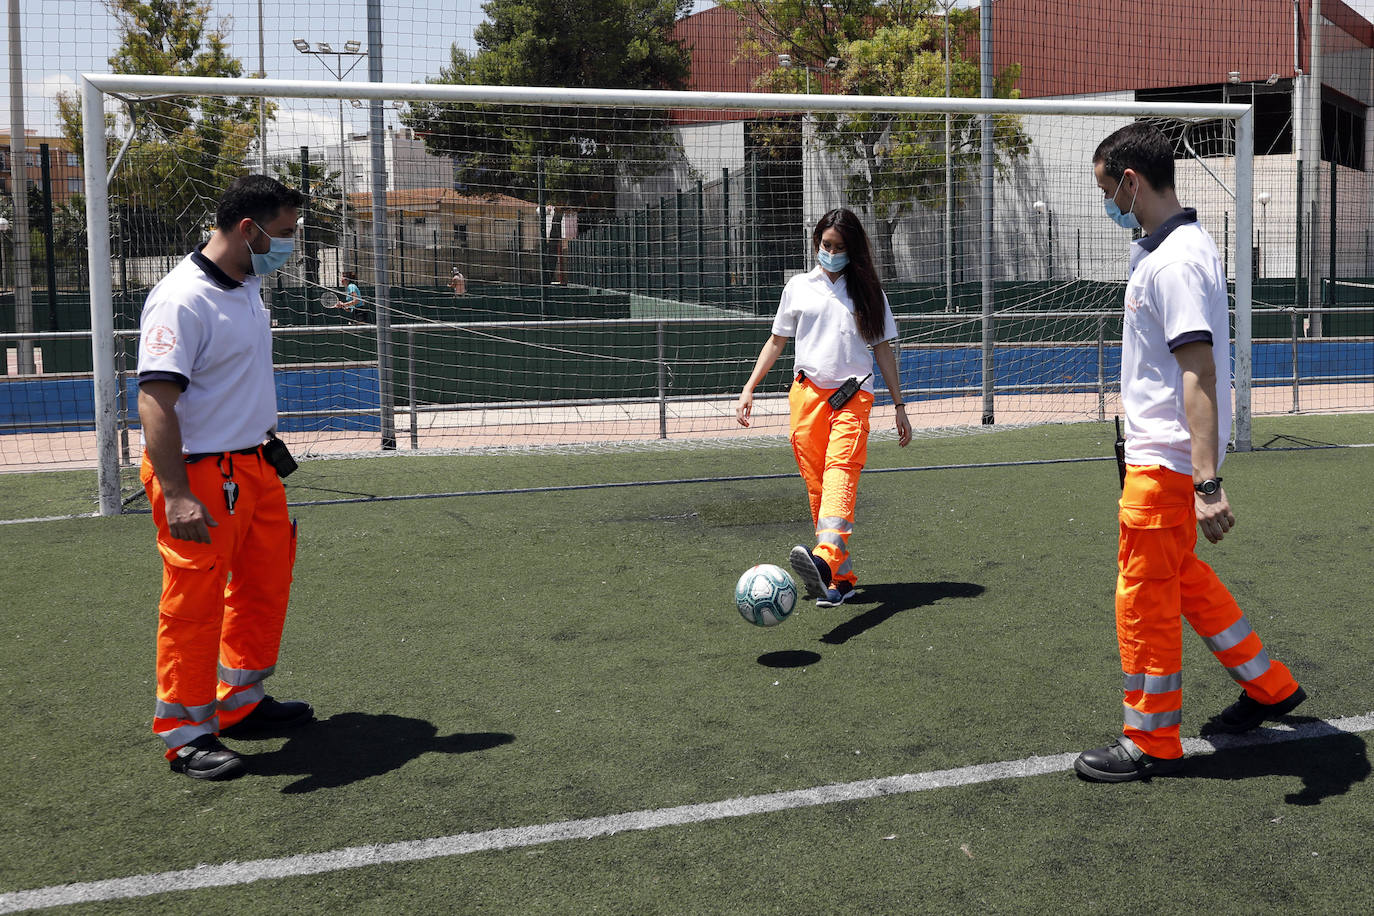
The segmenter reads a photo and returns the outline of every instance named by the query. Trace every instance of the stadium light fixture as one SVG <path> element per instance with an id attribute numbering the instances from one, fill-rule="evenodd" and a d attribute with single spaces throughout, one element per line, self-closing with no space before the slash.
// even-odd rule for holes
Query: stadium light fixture
<path id="1" fill-rule="evenodd" d="M 302 38 L 295 38 L 292 43 L 299 52 L 316 57 L 339 82 L 346 78 L 368 54 L 357 39 L 346 39 L 342 51 L 334 51 L 330 42 L 317 42 L 313 51 L 308 41 Z M 339 204 L 339 211 L 341 264 L 345 258 L 348 245 L 348 211 L 349 177 L 346 127 L 342 97 L 338 101 L 339 127 L 339 161 L 341 182 Z M 351 64 L 345 69 L 342 62 L 345 57 L 353 58 Z M 357 100 L 351 100 L 352 107 L 361 108 L 361 103 Z"/>
<path id="2" fill-rule="evenodd" d="M 810 75 L 813 71 L 818 74 L 827 71 L 834 71 L 841 63 L 840 58 L 832 56 L 826 60 L 824 67 L 813 66 L 796 61 L 787 53 L 779 53 L 777 56 L 780 67 L 790 69 L 796 67 L 804 70 L 806 82 L 806 93 L 810 94 Z"/>
<path id="3" fill-rule="evenodd" d="M 1228 71 L 1228 80 L 1232 85 L 1241 83 L 1241 75 L 1239 71 Z"/>

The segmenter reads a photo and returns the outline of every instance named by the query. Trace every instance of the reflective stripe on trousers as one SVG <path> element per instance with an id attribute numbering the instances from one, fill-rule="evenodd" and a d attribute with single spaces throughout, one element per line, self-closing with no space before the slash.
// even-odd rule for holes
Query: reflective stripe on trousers
<path id="1" fill-rule="evenodd" d="M 140 472 L 152 508 L 164 570 L 157 641 L 157 689 L 153 728 L 166 745 L 169 760 L 176 749 L 203 734 L 213 734 L 243 719 L 266 693 L 262 681 L 271 673 L 276 663 L 289 594 L 296 547 L 295 531 L 287 508 L 284 489 L 272 466 L 258 455 L 234 456 L 231 475 L 240 488 L 233 516 L 226 508 L 223 492 L 224 476 L 216 461 L 209 458 L 186 466 L 193 494 L 203 502 L 218 525 L 210 528 L 210 545 L 170 537 L 161 487 L 146 457 Z"/>
<path id="2" fill-rule="evenodd" d="M 834 581 L 857 582 L 847 545 L 853 529 L 857 484 L 866 459 L 870 415 L 874 398 L 870 392 L 860 390 L 839 410 L 833 410 L 826 400 L 834 390 L 818 388 L 808 378 L 794 381 L 789 393 L 791 441 L 798 467 L 806 485 L 817 542 L 813 552 L 828 563 Z"/>
<path id="3" fill-rule="evenodd" d="M 1272 661 L 1235 601 L 1213 570 L 1196 556 L 1197 528 L 1191 477 L 1157 466 L 1129 466 L 1121 500 L 1116 613 L 1117 630 L 1124 680 L 1124 733 L 1151 757 L 1174 758 L 1183 755 L 1179 733 L 1182 699 L 1182 619 L 1186 619 L 1230 674 L 1257 702 L 1275 703 L 1291 694 L 1298 686 L 1283 663 Z"/>

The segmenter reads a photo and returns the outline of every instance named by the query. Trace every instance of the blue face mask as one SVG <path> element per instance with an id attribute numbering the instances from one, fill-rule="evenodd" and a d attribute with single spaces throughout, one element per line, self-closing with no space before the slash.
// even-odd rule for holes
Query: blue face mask
<path id="1" fill-rule="evenodd" d="M 1141 226 L 1133 211 L 1135 200 L 1135 194 L 1133 194 L 1129 210 L 1123 213 L 1116 202 L 1114 195 L 1103 202 L 1107 214 L 1116 224 L 1125 229 L 1134 230 Z M 1116 191 L 1120 191 L 1120 182 Z"/>
<path id="2" fill-rule="evenodd" d="M 817 260 L 822 268 L 833 273 L 839 273 L 847 266 L 849 259 L 848 252 L 832 253 L 820 247 L 817 252 Z"/>
<path id="3" fill-rule="evenodd" d="M 279 238 L 269 236 L 270 242 L 270 250 L 265 253 L 256 253 L 249 245 L 254 275 L 264 276 L 278 270 L 287 262 L 294 251 L 294 238 Z M 266 235 L 261 226 L 254 221 L 255 226 Z"/>

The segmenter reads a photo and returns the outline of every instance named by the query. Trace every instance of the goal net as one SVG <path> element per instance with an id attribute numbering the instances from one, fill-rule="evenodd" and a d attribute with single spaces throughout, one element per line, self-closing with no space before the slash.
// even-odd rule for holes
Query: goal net
<path id="1" fill-rule="evenodd" d="M 307 194 L 295 257 L 268 281 L 282 437 L 302 456 L 610 443 L 751 440 L 786 433 L 790 348 L 759 389 L 751 427 L 737 424 L 733 404 L 762 347 L 787 278 L 815 266 L 811 232 L 823 212 L 845 206 L 862 218 L 897 324 L 902 393 L 914 426 L 939 430 L 1109 418 L 1118 411 L 1120 299 L 1128 268 L 1129 234 L 1108 223 L 1092 176 L 1091 153 L 1105 135 L 1136 118 L 1157 119 L 1177 142 L 1179 192 L 1223 249 L 1236 291 L 1238 422 L 1248 445 L 1249 251 L 1252 169 L 1248 106 L 720 94 L 99 76 L 84 83 L 93 330 L 92 359 L 72 370 L 93 379 L 93 404 L 64 408 L 62 422 L 4 438 L 9 465 L 22 437 L 34 461 L 100 467 L 102 510 L 117 504 L 119 471 L 140 460 L 135 368 L 139 311 L 151 284 L 207 235 L 222 188 L 237 175 L 265 170 Z M 251 117 L 264 94 L 279 147 L 258 149 Z M 878 375 L 875 435 L 892 428 L 892 398 Z"/>

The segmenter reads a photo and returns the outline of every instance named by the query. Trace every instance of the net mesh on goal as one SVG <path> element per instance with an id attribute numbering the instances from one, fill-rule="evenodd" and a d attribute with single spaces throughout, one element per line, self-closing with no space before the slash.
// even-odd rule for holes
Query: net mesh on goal
<path id="1" fill-rule="evenodd" d="M 113 302 L 119 463 L 128 468 L 140 460 L 136 389 L 137 319 L 149 288 L 210 231 L 218 197 L 233 177 L 262 169 L 307 193 L 295 256 L 264 285 L 272 319 L 282 436 L 302 455 L 670 440 L 724 440 L 786 433 L 790 350 L 760 387 L 752 427 L 738 426 L 733 404 L 767 335 L 785 281 L 815 265 L 810 232 L 823 212 L 846 206 L 861 216 L 897 323 L 900 374 L 913 425 L 926 430 L 1101 419 L 1116 413 L 1121 294 L 1130 236 L 1107 222 L 1091 170 L 1092 151 L 1101 139 L 1135 115 L 1081 116 L 1010 109 L 994 116 L 992 245 L 984 258 L 982 116 L 965 111 L 803 109 L 649 107 L 624 104 L 524 104 L 415 98 L 385 102 L 403 126 L 369 136 L 369 99 L 272 97 L 276 147 L 256 150 L 249 121 L 234 115 L 257 101 L 229 96 L 163 95 L 153 101 L 126 94 L 111 108 L 108 273 Z M 1235 149 L 1230 121 L 1187 117 L 1162 120 L 1179 140 L 1178 189 L 1236 267 Z M 0 438 L 0 466 L 91 466 L 96 457 L 89 396 L 52 380 L 36 389 L 37 420 Z M 43 341 L 44 358 L 63 347 L 77 389 L 92 365 L 86 341 Z M 892 428 L 891 394 L 880 387 L 874 432 Z"/>

